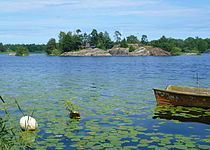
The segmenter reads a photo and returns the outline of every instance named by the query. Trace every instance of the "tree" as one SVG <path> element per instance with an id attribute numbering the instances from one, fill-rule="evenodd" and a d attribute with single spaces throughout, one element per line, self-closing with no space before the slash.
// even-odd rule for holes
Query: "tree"
<path id="1" fill-rule="evenodd" d="M 111 40 L 109 36 L 108 32 L 105 31 L 104 33 L 102 32 L 101 31 L 98 35 L 98 42 L 97 47 L 104 50 L 108 49 L 113 47 L 114 44 Z"/>
<path id="2" fill-rule="evenodd" d="M 128 45 L 126 39 L 124 38 L 120 43 L 120 47 L 127 48 L 128 48 Z"/>
<path id="3" fill-rule="evenodd" d="M 22 46 L 17 46 L 16 52 L 16 56 L 28 56 L 29 55 L 29 51 L 26 47 Z"/>
<path id="4" fill-rule="evenodd" d="M 134 44 L 139 43 L 139 41 L 137 37 L 133 35 L 131 35 L 127 37 L 127 42 L 129 43 L 133 43 Z"/>
<path id="5" fill-rule="evenodd" d="M 141 43 L 145 45 L 147 45 L 148 42 L 147 35 L 142 35 L 141 39 Z"/>
<path id="6" fill-rule="evenodd" d="M 3 44 L 1 42 L 0 44 L 0 52 L 5 52 L 6 50 Z"/>
<path id="7" fill-rule="evenodd" d="M 208 43 L 202 39 L 198 39 L 197 44 L 198 51 L 202 53 L 203 52 L 205 52 L 208 48 Z"/>
<path id="8" fill-rule="evenodd" d="M 161 48 L 166 51 L 170 52 L 175 46 L 176 48 L 176 45 L 174 43 L 172 38 L 167 38 L 164 36 L 163 36 L 158 40 L 151 41 L 151 44 L 152 46 Z"/>
<path id="9" fill-rule="evenodd" d="M 116 40 L 116 43 L 119 43 L 121 41 L 121 37 L 122 35 L 119 31 L 115 31 L 114 36 Z"/>
<path id="10" fill-rule="evenodd" d="M 90 44 L 93 46 L 97 46 L 95 45 L 99 44 L 99 40 L 98 33 L 96 29 L 93 29 L 90 35 Z"/>
<path id="11" fill-rule="evenodd" d="M 90 43 L 90 35 L 89 35 L 86 33 L 84 33 L 82 37 L 82 45 L 84 45 L 84 46 L 88 43 Z"/>
<path id="12" fill-rule="evenodd" d="M 82 44 L 82 35 L 76 35 L 71 33 L 73 32 L 64 33 L 66 32 L 60 32 L 59 37 L 59 47 L 61 51 L 61 53 L 66 52 L 72 51 L 74 50 L 78 50 Z"/>
<path id="13" fill-rule="evenodd" d="M 177 47 L 173 47 L 171 51 L 169 52 L 173 55 L 180 55 L 182 50 L 180 49 L 182 48 Z"/>
<path id="14" fill-rule="evenodd" d="M 47 46 L 46 52 L 47 54 L 48 55 L 52 54 L 52 51 L 57 48 L 56 45 L 56 40 L 53 38 L 52 38 L 48 41 Z"/>
<path id="15" fill-rule="evenodd" d="M 81 30 L 79 29 L 76 30 L 77 35 L 79 35 L 80 32 L 81 34 Z"/>
<path id="16" fill-rule="evenodd" d="M 186 52 L 190 52 L 192 50 L 197 50 L 196 40 L 192 37 L 188 37 L 188 38 L 184 40 L 184 47 L 186 48 L 184 48 Z"/>
<path id="17" fill-rule="evenodd" d="M 112 48 L 114 45 L 114 43 L 111 39 L 108 32 L 106 31 L 105 31 L 103 36 L 103 40 L 105 48 L 108 49 Z"/>

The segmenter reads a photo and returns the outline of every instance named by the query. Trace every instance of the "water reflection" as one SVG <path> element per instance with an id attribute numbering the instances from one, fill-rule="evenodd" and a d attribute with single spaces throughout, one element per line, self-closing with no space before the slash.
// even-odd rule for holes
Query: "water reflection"
<path id="1" fill-rule="evenodd" d="M 195 122 L 202 123 L 210 125 L 210 109 L 206 109 L 193 107 L 185 107 L 181 106 L 175 107 L 174 106 L 158 104 L 156 107 L 155 112 L 153 118 L 154 119 L 160 119 L 173 120 L 177 120 L 183 122 Z"/>

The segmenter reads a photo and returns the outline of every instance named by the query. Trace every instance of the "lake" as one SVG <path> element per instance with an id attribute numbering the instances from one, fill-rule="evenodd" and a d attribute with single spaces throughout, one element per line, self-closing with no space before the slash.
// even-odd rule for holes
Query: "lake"
<path id="1" fill-rule="evenodd" d="M 0 55 L 1 81 L 0 92 L 7 104 L 7 110 L 12 113 L 7 125 L 13 127 L 19 140 L 14 147 L 23 146 L 34 149 L 105 149 L 158 149 L 169 149 L 173 150 L 180 149 L 210 149 L 210 109 L 206 109 L 191 107 L 174 107 L 161 105 L 157 105 L 155 99 L 152 88 L 164 88 L 170 84 L 181 86 L 197 87 L 196 80 L 196 73 L 199 73 L 199 86 L 202 88 L 210 88 L 210 54 L 206 54 L 195 56 L 175 56 L 155 57 L 151 56 L 133 57 L 59 57 L 39 55 L 23 57 L 9 56 L 2 54 Z M 18 101 L 24 113 L 29 115 L 34 111 L 33 115 L 36 119 L 39 125 L 38 130 L 34 132 L 29 132 L 21 133 L 19 127 L 19 120 L 22 116 L 15 103 L 15 99 Z M 81 120 L 70 119 L 66 106 L 66 101 L 70 101 L 76 106 L 81 115 Z M 4 116 L 3 107 L 1 105 L 1 116 Z"/>

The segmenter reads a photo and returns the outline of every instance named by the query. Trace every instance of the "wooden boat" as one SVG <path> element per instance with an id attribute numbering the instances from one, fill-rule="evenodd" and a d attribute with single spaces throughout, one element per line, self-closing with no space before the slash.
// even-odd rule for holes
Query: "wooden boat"
<path id="1" fill-rule="evenodd" d="M 157 89 L 156 87 L 154 90 L 153 88 L 157 103 L 162 104 L 166 104 L 178 106 L 178 105 L 182 106 L 201 107 L 210 108 L 210 89 L 194 88 L 188 87 L 184 87 L 178 86 L 170 85 L 165 89 Z"/>

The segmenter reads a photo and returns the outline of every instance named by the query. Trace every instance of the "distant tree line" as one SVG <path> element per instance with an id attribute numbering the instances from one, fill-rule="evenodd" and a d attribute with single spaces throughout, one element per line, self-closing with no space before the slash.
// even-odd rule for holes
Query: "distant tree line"
<path id="1" fill-rule="evenodd" d="M 98 33 L 96 29 L 93 29 L 91 33 L 89 34 L 86 33 L 82 34 L 80 29 L 78 29 L 77 28 L 76 33 L 69 32 L 65 33 L 66 32 L 60 32 L 59 34 L 59 38 L 58 42 L 53 38 L 50 39 L 47 44 L 47 48 L 46 52 L 49 56 L 50 54 L 54 55 L 58 55 L 65 52 L 73 51 L 86 48 L 94 48 L 96 47 L 104 50 L 109 49 L 113 47 L 115 43 L 112 41 L 107 31 Z"/>
<path id="2" fill-rule="evenodd" d="M 181 39 L 167 38 L 164 36 L 163 35 L 160 39 L 151 41 L 150 44 L 152 46 L 161 48 L 166 51 L 170 52 L 174 55 L 179 55 L 181 53 L 203 53 L 208 50 L 210 49 L 210 38 L 203 39 L 198 37 L 194 38 L 193 37 L 189 37 L 184 40 Z"/>
<path id="3" fill-rule="evenodd" d="M 99 48 L 105 50 L 112 48 L 114 45 L 118 45 L 121 47 L 127 48 L 129 44 L 138 44 L 142 46 L 150 46 L 162 48 L 164 50 L 169 52 L 173 55 L 178 55 L 182 53 L 202 53 L 210 49 L 210 38 L 204 39 L 198 37 L 192 38 L 194 37 L 188 37 L 187 39 L 183 40 L 181 39 L 167 38 L 164 36 L 157 40 L 148 41 L 148 39 L 147 35 L 142 35 L 139 40 L 138 37 L 134 35 L 131 35 L 124 38 L 122 38 L 122 34 L 118 31 L 114 31 L 114 40 L 111 40 L 111 39 L 108 32 L 99 32 L 95 29 L 94 28 L 90 34 L 85 33 L 81 34 L 81 30 L 77 29 L 75 33 L 71 32 L 60 32 L 59 34 L 59 38 L 58 42 L 53 38 L 52 38 L 48 41 L 47 46 L 46 53 L 49 55 L 60 55 L 60 54 L 65 52 L 74 51 L 85 48 L 89 47 L 90 48 Z M 135 50 L 132 46 L 131 48 L 130 46 L 129 51 L 133 51 Z"/>
<path id="4" fill-rule="evenodd" d="M 47 47 L 46 48 L 46 44 L 4 44 L 3 46 L 3 43 L 0 43 L 0 52 L 14 52 L 14 53 L 21 50 L 21 49 L 25 49 L 23 50 L 26 51 L 33 53 L 43 53 L 45 52 Z"/>
<path id="5" fill-rule="evenodd" d="M 123 38 L 122 34 L 118 31 L 114 31 L 114 40 L 111 39 L 108 32 L 99 32 L 94 28 L 89 34 L 85 33 L 82 33 L 80 29 L 78 29 L 74 32 L 60 32 L 58 37 L 58 41 L 54 38 L 49 39 L 49 41 L 45 44 L 5 44 L 0 43 L 0 52 L 13 52 L 20 53 L 22 50 L 24 53 L 35 52 L 39 52 L 43 53 L 44 52 L 48 55 L 60 55 L 61 53 L 80 50 L 80 49 L 93 48 L 99 48 L 103 50 L 106 50 L 111 48 L 115 45 L 126 48 L 129 47 L 129 51 L 134 51 L 135 49 L 128 45 L 133 44 L 138 44 L 142 46 L 150 46 L 162 48 L 164 50 L 169 52 L 174 55 L 178 55 L 182 53 L 202 53 L 210 49 L 210 38 L 203 39 L 198 37 L 192 38 L 194 37 L 189 37 L 183 40 L 181 39 L 168 38 L 164 36 L 157 40 L 148 41 L 147 35 L 143 35 L 139 38 L 134 35 L 130 35 L 124 38 Z"/>
<path id="6" fill-rule="evenodd" d="M 118 45 L 122 47 L 128 47 L 128 44 L 136 44 L 147 45 L 148 43 L 147 37 L 146 35 L 142 35 L 142 37 L 140 41 L 136 36 L 132 35 L 122 39 L 122 35 L 119 31 L 115 31 L 114 36 L 115 41 L 112 41 L 107 31 L 103 32 L 99 32 L 95 29 L 92 30 L 90 34 L 85 33 L 81 34 L 81 30 L 77 29 L 75 33 L 71 32 L 70 31 L 66 33 L 64 32 L 60 32 L 58 42 L 56 42 L 55 38 L 52 38 L 48 41 L 47 46 L 46 53 L 49 55 L 60 55 L 61 53 L 79 50 L 79 49 L 92 48 L 99 48 L 103 50 L 111 49 L 114 45 Z"/>

